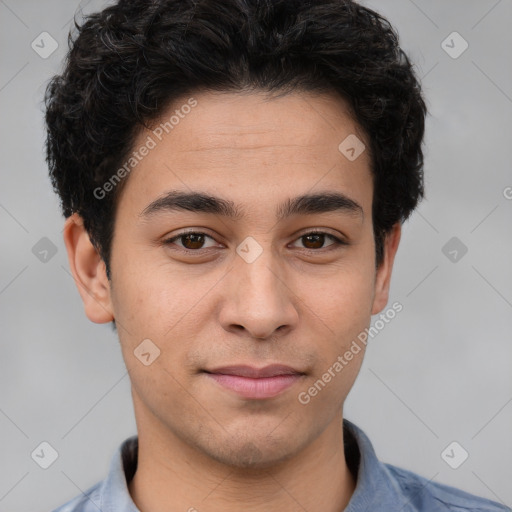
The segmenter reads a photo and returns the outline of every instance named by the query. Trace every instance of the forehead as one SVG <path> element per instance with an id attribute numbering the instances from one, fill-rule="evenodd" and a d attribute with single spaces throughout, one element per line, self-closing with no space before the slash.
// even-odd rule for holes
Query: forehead
<path id="1" fill-rule="evenodd" d="M 173 134 L 182 151 L 205 151 L 225 148 L 258 149 L 265 145 L 287 144 L 294 146 L 329 144 L 336 141 L 339 135 L 345 133 L 357 133 L 360 138 L 365 138 L 351 114 L 348 103 L 340 97 L 333 94 L 315 94 L 307 92 L 298 92 L 277 95 L 261 91 L 216 92 L 204 91 L 174 101 L 156 122 L 154 130 L 163 131 L 162 136 Z M 170 129 L 168 123 L 173 116 L 175 125 Z M 186 108 L 193 98 L 195 106 L 190 109 Z M 193 123 L 193 132 L 185 129 Z"/>
<path id="2" fill-rule="evenodd" d="M 337 188 L 349 194 L 364 195 L 371 198 L 372 183 L 368 151 L 362 151 L 357 159 L 351 160 L 342 153 L 340 146 L 346 139 L 359 141 L 361 147 L 367 146 L 365 136 L 351 115 L 347 104 L 339 97 L 306 93 L 293 93 L 277 97 L 270 97 L 264 92 L 238 93 L 201 92 L 177 99 L 150 128 L 140 133 L 134 146 L 134 151 L 150 147 L 131 170 L 125 193 L 129 202 L 141 212 L 152 200 L 171 190 L 207 192 L 249 205 L 274 200 L 282 204 L 284 196 L 302 195 L 318 187 L 323 190 Z"/>

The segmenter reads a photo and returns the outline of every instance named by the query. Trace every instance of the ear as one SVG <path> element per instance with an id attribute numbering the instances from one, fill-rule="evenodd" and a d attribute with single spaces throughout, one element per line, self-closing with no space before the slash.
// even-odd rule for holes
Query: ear
<path id="1" fill-rule="evenodd" d="M 75 212 L 66 220 L 63 232 L 63 236 L 67 252 L 70 269 L 83 302 L 86 315 L 94 323 L 106 323 L 114 320 L 110 291 L 110 284 L 106 275 L 106 267 L 98 252 L 91 242 L 88 234 L 83 225 L 83 219 Z"/>
<path id="2" fill-rule="evenodd" d="M 393 264 L 400 240 L 401 236 L 401 225 L 398 221 L 385 238 L 383 250 L 383 260 L 376 272 L 374 295 L 374 299 L 371 314 L 373 315 L 382 311 L 388 303 L 390 282 Z"/>

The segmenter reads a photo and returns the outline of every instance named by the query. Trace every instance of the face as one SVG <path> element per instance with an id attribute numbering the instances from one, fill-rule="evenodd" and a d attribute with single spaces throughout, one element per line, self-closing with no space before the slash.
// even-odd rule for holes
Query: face
<path id="1" fill-rule="evenodd" d="M 373 185 L 368 150 L 354 160 L 343 155 L 337 147 L 351 134 L 367 145 L 364 135 L 349 114 L 345 102 L 333 96 L 296 93 L 270 99 L 262 93 L 201 93 L 192 95 L 197 104 L 191 108 L 181 108 L 190 98 L 175 103 L 162 118 L 162 124 L 178 109 L 181 114 L 168 133 L 160 128 L 141 133 L 134 147 L 153 146 L 131 171 L 118 202 L 111 260 L 112 283 L 106 281 L 102 264 L 86 284 L 95 291 L 96 301 L 82 291 L 88 317 L 97 322 L 116 320 L 123 356 L 130 374 L 137 424 L 180 440 L 193 450 L 221 462 L 240 467 L 270 465 L 289 458 L 314 441 L 341 414 L 343 403 L 358 373 L 365 347 L 355 356 L 313 396 L 307 391 L 332 367 L 370 323 L 371 315 L 380 312 L 387 303 L 390 272 L 400 233 L 398 225 L 385 244 L 385 262 L 376 270 L 372 218 Z M 211 373 L 217 369 L 242 365 L 257 369 L 282 364 L 297 373 L 262 380 L 257 385 L 245 378 Z M 201 194 L 211 199 L 185 198 L 178 194 Z"/>

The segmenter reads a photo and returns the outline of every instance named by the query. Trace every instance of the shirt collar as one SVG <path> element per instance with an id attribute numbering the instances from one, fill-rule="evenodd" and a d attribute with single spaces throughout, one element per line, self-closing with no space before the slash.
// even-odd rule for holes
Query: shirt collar
<path id="1" fill-rule="evenodd" d="M 101 501 L 101 505 L 100 509 L 105 512 L 141 512 L 134 503 L 128 489 L 128 484 L 134 476 L 137 465 L 138 453 L 138 436 L 134 435 L 123 442 L 116 452 L 112 459 L 107 477 L 104 481 L 100 493 Z"/>
<path id="2" fill-rule="evenodd" d="M 391 509 L 404 502 L 404 496 L 385 465 L 378 460 L 370 440 L 361 429 L 344 418 L 343 424 L 345 457 L 350 470 L 356 478 L 356 487 L 345 512 L 360 512 L 379 509 L 384 510 Z M 123 442 L 117 450 L 111 461 L 109 472 L 101 487 L 100 493 L 102 508 L 103 512 L 140 512 L 132 500 L 128 489 L 128 485 L 136 471 L 138 450 L 138 436 L 134 435 Z M 404 504 L 403 512 L 407 509 Z"/>
<path id="3" fill-rule="evenodd" d="M 357 473 L 356 488 L 344 512 L 361 512 L 371 510 L 396 510 L 407 511 L 404 495 L 402 491 L 384 463 L 379 461 L 370 440 L 362 430 L 354 424 L 347 420 L 343 420 L 345 456 L 350 469 L 354 474 L 354 468 Z M 353 459 L 356 459 L 355 469 Z"/>

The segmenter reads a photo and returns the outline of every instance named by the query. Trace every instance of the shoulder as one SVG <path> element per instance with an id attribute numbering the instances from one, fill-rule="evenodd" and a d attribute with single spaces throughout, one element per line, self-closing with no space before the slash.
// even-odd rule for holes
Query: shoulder
<path id="1" fill-rule="evenodd" d="M 52 512 L 98 512 L 101 506 L 100 499 L 100 489 L 104 481 L 100 481 L 83 493 L 57 508 Z"/>
<path id="2" fill-rule="evenodd" d="M 498 503 L 481 497 L 476 496 L 451 486 L 433 482 L 417 474 L 390 464 L 384 464 L 390 475 L 400 488 L 404 496 L 411 505 L 411 510 L 428 510 L 432 512 L 442 511 L 465 512 L 463 511 L 480 512 L 512 512 L 512 510 L 504 505 Z"/>
<path id="3" fill-rule="evenodd" d="M 136 435 L 126 439 L 118 447 L 111 459 L 107 477 L 98 482 L 79 495 L 52 511 L 55 512 L 112 512 L 116 510 L 130 511 L 137 512 L 128 490 L 127 483 L 133 476 L 136 470 L 137 462 L 138 437 Z"/>

